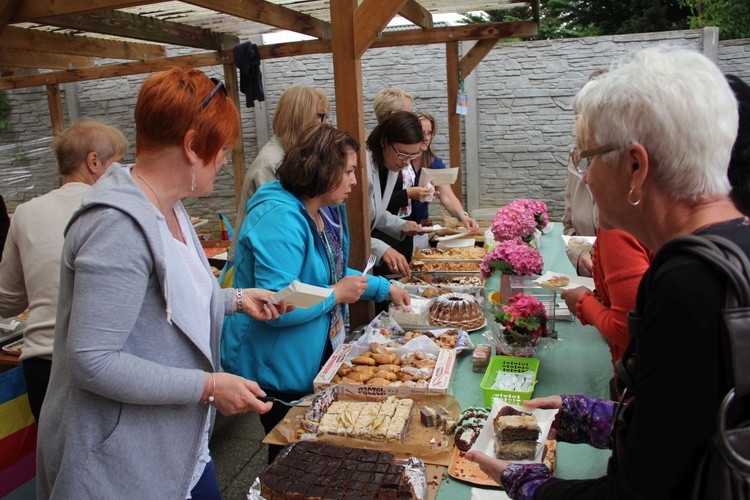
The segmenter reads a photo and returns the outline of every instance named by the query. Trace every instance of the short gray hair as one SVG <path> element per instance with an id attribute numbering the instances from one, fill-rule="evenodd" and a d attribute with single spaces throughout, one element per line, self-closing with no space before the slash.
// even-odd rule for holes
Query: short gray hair
<path id="1" fill-rule="evenodd" d="M 728 194 L 731 189 L 726 174 L 738 126 L 738 113 L 736 100 L 723 74 L 713 62 L 696 51 L 672 47 L 660 46 L 636 52 L 584 87 L 575 98 L 574 108 L 582 113 L 597 144 L 624 146 L 635 143 L 641 144 L 646 150 L 655 169 L 657 184 L 675 199 L 694 201 Z"/>

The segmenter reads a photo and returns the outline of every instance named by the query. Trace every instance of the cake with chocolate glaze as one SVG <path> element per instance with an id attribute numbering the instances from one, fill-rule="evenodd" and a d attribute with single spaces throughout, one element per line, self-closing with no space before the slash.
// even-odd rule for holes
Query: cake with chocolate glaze
<path id="1" fill-rule="evenodd" d="M 286 499 L 307 500 L 330 499 L 334 500 L 352 498 L 361 499 L 416 499 L 413 488 L 406 476 L 404 466 L 395 463 L 393 454 L 379 451 L 356 449 L 302 441 L 291 445 L 278 456 L 271 465 L 265 468 L 259 475 L 262 496 L 267 499 Z"/>

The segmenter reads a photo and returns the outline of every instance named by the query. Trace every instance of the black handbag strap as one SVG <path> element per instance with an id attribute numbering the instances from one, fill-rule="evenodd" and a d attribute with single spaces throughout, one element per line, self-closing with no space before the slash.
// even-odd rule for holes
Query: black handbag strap
<path id="1" fill-rule="evenodd" d="M 744 366 L 750 355 L 750 261 L 744 251 L 732 241 L 717 235 L 690 235 L 675 238 L 666 243 L 658 253 L 652 265 L 655 268 L 665 260 L 679 253 L 687 253 L 697 256 L 726 278 L 727 282 L 726 300 L 724 313 L 731 360 L 731 372 L 735 386 L 736 395 L 741 398 L 750 394 L 750 377 Z"/>

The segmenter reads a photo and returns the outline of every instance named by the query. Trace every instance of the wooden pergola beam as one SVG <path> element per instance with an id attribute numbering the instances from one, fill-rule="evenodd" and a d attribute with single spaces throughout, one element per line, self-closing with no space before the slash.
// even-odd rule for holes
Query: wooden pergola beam
<path id="1" fill-rule="evenodd" d="M 211 52 L 153 60 L 131 62 L 97 66 L 83 69 L 51 72 L 25 76 L 11 76 L 0 78 L 0 90 L 74 82 L 149 73 L 166 70 L 174 66 L 186 65 L 193 67 L 201 67 L 228 64 L 233 62 L 231 51 L 224 52 Z"/>
<path id="2" fill-rule="evenodd" d="M 62 16 L 72 14 L 80 14 L 105 10 L 140 6 L 155 3 L 154 0 L 97 0 L 93 1 L 79 0 L 22 0 L 11 17 L 11 23 L 35 22 L 39 22 L 45 18 L 53 16 Z"/>
<path id="3" fill-rule="evenodd" d="M 86 70 L 55 72 L 25 76 L 11 76 L 0 78 L 0 90 L 38 86 L 50 83 L 63 83 L 146 73 L 166 69 L 175 65 L 186 64 L 197 67 L 216 65 L 234 61 L 230 50 L 220 52 L 204 53 L 147 61 L 104 65 Z M 390 33 L 384 34 L 382 38 L 373 42 L 372 47 L 376 48 L 404 45 L 403 41 L 408 39 L 408 44 L 413 45 L 443 43 L 450 41 L 479 40 L 498 36 L 505 37 L 531 36 L 536 33 L 536 25 L 530 22 L 512 22 L 508 23 L 491 23 L 468 26 L 451 27 Z M 261 59 L 279 58 L 305 54 L 330 53 L 332 49 L 332 43 L 330 39 L 277 44 L 257 47 Z"/>
<path id="4" fill-rule="evenodd" d="M 18 6 L 22 0 L 6 0 L 0 7 L 0 35 L 2 34 L 10 22 L 11 19 Z"/>
<path id="5" fill-rule="evenodd" d="M 144 59 L 156 59 L 166 57 L 166 49 L 160 45 L 132 42 L 124 42 L 86 36 L 78 36 L 33 29 L 27 29 L 10 26 L 0 35 L 0 50 L 15 49 L 82 56 L 137 60 Z"/>
<path id="6" fill-rule="evenodd" d="M 462 78 L 466 78 L 491 51 L 499 41 L 499 39 L 484 39 L 478 41 L 464 56 L 458 64 L 458 71 Z"/>
<path id="7" fill-rule="evenodd" d="M 331 38 L 331 27 L 329 23 L 303 13 L 263 0 L 183 0 L 189 3 L 202 7 L 263 24 L 308 35 L 317 38 Z"/>
<path id="8" fill-rule="evenodd" d="M 415 0 L 407 0 L 407 1 L 398 13 L 400 15 L 422 29 L 430 29 L 434 26 L 432 14 Z"/>
<path id="9" fill-rule="evenodd" d="M 446 62 L 448 121 L 449 135 L 448 133 L 449 153 L 449 167 L 456 167 L 461 165 L 461 149 L 460 116 L 456 112 L 457 95 L 459 90 L 458 65 L 459 61 L 458 54 L 458 42 L 453 41 L 445 43 Z M 459 175 L 452 187 L 460 200 L 461 198 L 461 179 L 459 170 Z"/>
<path id="10" fill-rule="evenodd" d="M 47 85 L 46 87 L 51 124 L 51 129 L 54 136 L 59 135 L 64 129 L 63 109 L 59 86 L 55 84 Z"/>
<path id="11" fill-rule="evenodd" d="M 367 257 L 371 252 L 370 233 L 368 176 L 366 168 L 365 138 L 361 57 L 357 53 L 355 40 L 358 35 L 356 30 L 355 15 L 357 8 L 357 0 L 331 0 L 330 7 L 334 43 L 332 48 L 333 58 L 335 94 L 337 109 L 344 109 L 348 112 L 339 114 L 337 127 L 348 132 L 361 144 L 358 152 L 357 185 L 353 187 L 346 204 L 350 235 L 350 245 L 349 256 L 350 268 L 364 269 Z M 350 305 L 350 321 L 353 326 L 368 323 L 375 314 L 374 305 L 371 301 L 359 301 Z"/>
<path id="12" fill-rule="evenodd" d="M 238 204 L 241 198 L 242 184 L 246 171 L 245 154 L 242 127 L 240 95 L 239 90 L 239 84 L 237 76 L 237 71 L 233 63 L 225 63 L 223 66 L 224 82 L 228 97 L 234 102 L 237 112 L 240 116 L 239 124 L 240 130 L 232 150 L 232 165 L 235 188 L 235 196 Z"/>
<path id="13" fill-rule="evenodd" d="M 0 66 L 53 69 L 61 69 L 63 70 L 85 68 L 94 66 L 94 59 L 89 57 L 24 50 L 3 48 L 0 52 Z"/>
<path id="14" fill-rule="evenodd" d="M 407 0 L 364 0 L 359 6 L 354 13 L 354 53 L 355 57 L 360 58 L 370 47 L 373 41 L 380 36 L 388 24 L 404 5 Z"/>
<path id="15" fill-rule="evenodd" d="M 158 19 L 153 17 L 143 16 L 112 10 L 80 15 L 64 15 L 39 19 L 40 22 L 59 27 L 135 39 L 144 40 L 166 44 L 213 50 L 220 50 L 230 48 L 222 40 L 223 36 L 212 31 L 193 26 Z"/>

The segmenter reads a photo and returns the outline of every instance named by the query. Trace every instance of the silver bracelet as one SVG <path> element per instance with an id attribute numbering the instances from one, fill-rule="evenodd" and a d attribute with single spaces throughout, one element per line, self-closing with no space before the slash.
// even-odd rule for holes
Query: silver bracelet
<path id="1" fill-rule="evenodd" d="M 214 393 L 215 395 L 215 385 L 216 387 L 215 381 L 214 372 L 210 373 L 212 381 L 212 391 L 207 400 L 206 404 L 210 404 L 214 402 L 215 400 Z"/>
<path id="2" fill-rule="evenodd" d="M 457 215 L 456 218 L 460 221 L 463 215 L 469 215 L 467 211 L 463 210 L 464 211 L 460 211 Z"/>
<path id="3" fill-rule="evenodd" d="M 235 289 L 236 303 L 236 312 L 243 312 L 243 292 L 241 288 L 237 288 L 239 289 Z"/>

